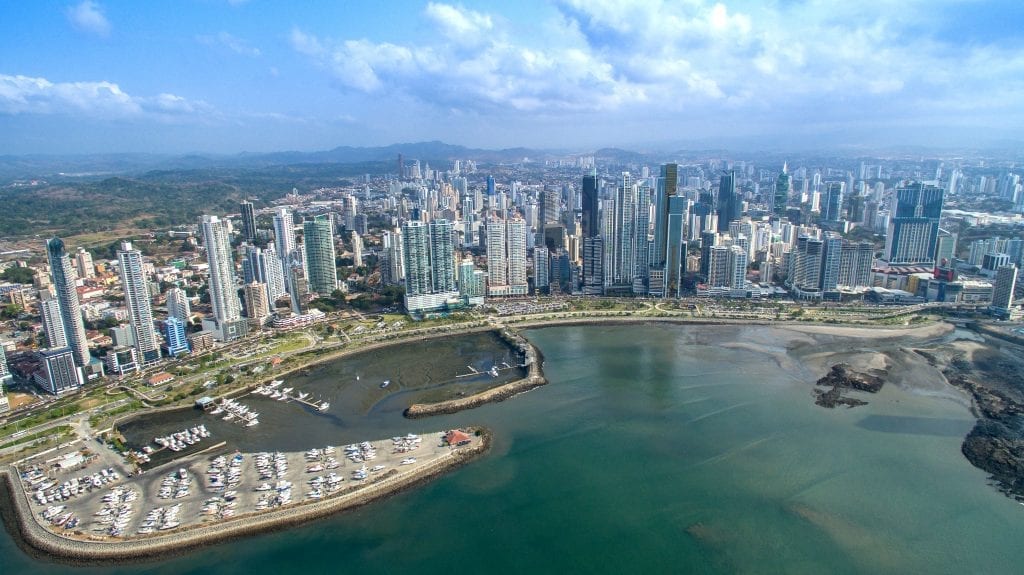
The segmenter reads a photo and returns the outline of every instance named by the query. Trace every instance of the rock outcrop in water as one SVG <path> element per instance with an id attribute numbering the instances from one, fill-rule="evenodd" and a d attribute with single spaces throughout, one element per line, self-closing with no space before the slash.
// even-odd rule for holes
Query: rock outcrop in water
<path id="1" fill-rule="evenodd" d="M 881 377 L 853 370 L 849 365 L 841 363 L 833 366 L 830 372 L 816 382 L 816 386 L 831 387 L 831 389 L 826 391 L 815 388 L 816 399 L 815 403 L 821 407 L 832 408 L 843 405 L 849 408 L 866 405 L 866 401 L 844 395 L 844 391 L 855 390 L 876 393 L 881 389 L 884 383 Z"/>

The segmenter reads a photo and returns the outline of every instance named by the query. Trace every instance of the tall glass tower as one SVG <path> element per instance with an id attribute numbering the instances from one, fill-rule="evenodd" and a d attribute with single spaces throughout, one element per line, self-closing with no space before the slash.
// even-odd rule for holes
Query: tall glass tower
<path id="1" fill-rule="evenodd" d="M 336 256 L 331 218 L 327 215 L 322 214 L 303 222 L 305 271 L 310 290 L 321 295 L 330 295 L 337 287 L 337 270 L 335 262 Z"/>
<path id="2" fill-rule="evenodd" d="M 74 270 L 65 248 L 64 242 L 60 238 L 54 237 L 47 242 L 47 250 L 53 283 L 66 339 L 73 353 L 74 362 L 78 367 L 83 367 L 89 364 L 90 358 L 84 324 L 80 308 L 80 303 L 76 287 L 76 278 Z"/>
<path id="3" fill-rule="evenodd" d="M 889 224 L 887 229 L 885 255 L 888 262 L 892 265 L 922 264 L 929 265 L 935 263 L 936 246 L 938 239 L 940 218 L 943 205 L 944 192 L 942 188 L 918 182 L 896 190 L 893 199 Z"/>

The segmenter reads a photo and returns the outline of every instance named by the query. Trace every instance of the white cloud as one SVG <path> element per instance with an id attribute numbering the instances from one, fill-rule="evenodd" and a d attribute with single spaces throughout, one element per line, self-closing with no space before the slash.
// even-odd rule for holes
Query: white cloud
<path id="1" fill-rule="evenodd" d="M 52 82 L 44 78 L 0 74 L 0 114 L 11 115 L 33 114 L 40 115 L 67 115 L 101 119 L 144 118 L 163 120 L 192 117 L 197 118 L 207 118 L 215 114 L 214 108 L 204 102 L 190 100 L 173 94 L 163 93 L 153 97 L 138 97 L 127 94 L 115 83 L 103 81 L 95 82 Z"/>
<path id="2" fill-rule="evenodd" d="M 222 30 L 216 35 L 202 35 L 195 37 L 199 43 L 210 46 L 218 45 L 228 49 L 237 54 L 254 57 L 258 57 L 262 54 L 260 49 L 251 45 L 246 41 Z"/>
<path id="3" fill-rule="evenodd" d="M 104 14 L 100 6 L 91 0 L 84 0 L 75 6 L 71 6 L 66 9 L 66 15 L 73 26 L 81 31 L 101 37 L 108 37 L 111 31 L 111 25 Z"/>
<path id="4" fill-rule="evenodd" d="M 988 103 L 999 102 L 998 113 L 1007 113 L 1024 98 L 1024 58 L 1014 46 L 956 45 L 921 32 L 922 22 L 934 22 L 934 2 L 914 1 L 869 3 L 869 7 L 817 0 L 795 3 L 737 3 L 711 0 L 555 0 L 554 13 L 540 22 L 523 22 L 519 28 L 503 18 L 453 5 L 430 2 L 422 17 L 437 32 L 420 44 L 319 37 L 295 28 L 291 35 L 291 46 L 329 72 L 340 89 L 381 97 L 408 96 L 450 113 L 476 112 L 526 118 L 527 114 L 647 112 L 706 123 L 717 114 L 745 113 L 751 122 L 812 122 L 816 116 L 855 121 L 864 116 L 914 114 L 921 110 L 973 110 L 978 117 L 990 112 L 973 106 L 982 90 Z"/>

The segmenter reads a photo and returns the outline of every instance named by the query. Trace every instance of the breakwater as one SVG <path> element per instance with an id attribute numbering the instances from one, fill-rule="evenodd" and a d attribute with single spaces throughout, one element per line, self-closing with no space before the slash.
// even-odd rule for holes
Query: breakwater
<path id="1" fill-rule="evenodd" d="M 19 485 L 18 471 L 11 466 L 0 469 L 0 514 L 12 537 L 28 552 L 54 558 L 66 563 L 119 563 L 161 557 L 217 543 L 290 527 L 360 507 L 422 484 L 472 461 L 486 453 L 492 442 L 491 432 L 483 428 L 472 428 L 479 432 L 478 440 L 467 446 L 456 448 L 444 456 L 407 472 L 390 471 L 372 482 L 351 487 L 334 496 L 317 501 L 303 501 L 281 509 L 241 514 L 216 524 L 180 528 L 148 536 L 136 536 L 123 540 L 64 536 L 47 530 L 37 521 L 24 489 Z"/>
<path id="2" fill-rule="evenodd" d="M 524 358 L 524 362 L 528 369 L 526 377 L 470 396 L 432 403 L 410 405 L 404 412 L 405 417 L 413 419 L 445 414 L 450 414 L 480 406 L 488 403 L 504 401 L 514 396 L 547 384 L 547 381 L 542 372 L 543 358 L 539 350 L 525 338 L 516 332 L 506 328 L 498 331 L 499 336 L 510 345 L 517 349 Z"/>

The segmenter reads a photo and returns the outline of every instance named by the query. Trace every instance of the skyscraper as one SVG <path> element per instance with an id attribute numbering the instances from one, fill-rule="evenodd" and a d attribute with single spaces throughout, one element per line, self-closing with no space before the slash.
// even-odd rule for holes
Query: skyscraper
<path id="1" fill-rule="evenodd" d="M 453 226 L 448 220 L 438 219 L 429 224 L 419 221 L 409 221 L 403 224 L 401 236 L 406 290 L 405 303 L 407 311 L 412 312 L 437 310 L 445 307 L 448 301 L 459 296 L 455 281 L 454 244 L 452 236 Z"/>
<path id="2" fill-rule="evenodd" d="M 821 212 L 822 219 L 828 221 L 840 221 L 842 218 L 842 209 L 844 198 L 844 192 L 845 184 L 842 182 L 828 182 L 827 185 Z"/>
<path id="3" fill-rule="evenodd" d="M 47 347 L 52 348 L 59 348 L 68 347 L 68 342 L 64 326 L 59 303 L 55 296 L 49 290 L 44 288 L 39 293 L 39 309 L 42 320 L 43 329 L 47 339 Z"/>
<path id="4" fill-rule="evenodd" d="M 126 241 L 121 243 L 121 249 L 118 253 L 119 269 L 122 281 L 125 303 L 134 337 L 135 347 L 138 353 L 138 360 L 144 365 L 160 360 L 160 347 L 154 324 L 150 300 L 149 284 L 143 271 L 143 261 L 141 252 L 132 248 L 131 242 Z"/>
<path id="5" fill-rule="evenodd" d="M 81 372 L 76 366 L 75 353 L 72 348 L 58 348 L 39 351 L 37 355 L 40 359 L 41 369 L 33 375 L 37 384 L 52 394 L 58 395 L 78 389 L 83 383 Z"/>
<path id="6" fill-rule="evenodd" d="M 56 237 L 47 242 L 47 250 L 53 284 L 66 339 L 72 351 L 75 364 L 80 367 L 88 365 L 91 359 L 88 347 L 83 319 L 81 314 L 79 298 L 76 287 L 76 276 L 62 240 Z"/>
<path id="7" fill-rule="evenodd" d="M 240 205 L 241 211 L 242 235 L 246 242 L 253 242 L 256 237 L 256 225 L 254 207 L 252 203 L 248 201 L 242 201 Z"/>
<path id="8" fill-rule="evenodd" d="M 245 314 L 249 321 L 249 327 L 259 329 L 266 321 L 270 314 L 271 308 L 267 294 L 267 288 L 266 284 L 254 281 L 243 286 L 243 294 L 245 302 Z"/>
<path id="9" fill-rule="evenodd" d="M 671 198 L 676 197 L 678 182 L 678 165 L 674 163 L 669 163 L 661 166 L 660 175 L 657 181 L 654 203 L 655 212 L 654 221 L 654 245 L 651 265 L 657 267 L 664 266 L 667 256 L 667 250 L 668 216 L 670 209 Z"/>
<path id="10" fill-rule="evenodd" d="M 778 176 L 776 180 L 772 198 L 772 212 L 775 217 L 780 219 L 786 216 L 786 210 L 791 190 L 791 181 L 788 172 L 788 166 L 785 162 L 782 171 Z"/>
<path id="11" fill-rule="evenodd" d="M 231 341 L 245 334 L 244 324 L 241 320 L 241 307 L 235 283 L 235 270 L 226 223 L 216 216 L 204 215 L 202 219 L 202 228 L 209 270 L 209 294 L 215 323 L 212 327 L 220 341 Z"/>
<path id="12" fill-rule="evenodd" d="M 739 219 L 742 212 L 742 206 L 736 193 L 735 178 L 735 171 L 730 171 L 724 173 L 721 177 L 719 186 L 717 202 L 718 221 L 717 232 L 724 232 L 728 231 L 730 223 Z"/>
<path id="13" fill-rule="evenodd" d="M 287 293 L 282 263 L 273 245 L 263 249 L 252 246 L 247 247 L 245 257 L 242 262 L 243 272 L 243 283 L 259 282 L 267 285 L 267 294 L 271 303 Z"/>
<path id="14" fill-rule="evenodd" d="M 330 295 L 337 287 L 337 274 L 335 250 L 331 217 L 325 214 L 321 214 L 303 222 L 304 260 L 304 267 L 310 290 L 323 296 Z"/>
<path id="15" fill-rule="evenodd" d="M 599 195 L 598 180 L 596 175 L 588 175 L 583 177 L 582 190 L 582 234 L 584 239 L 594 237 L 600 234 L 599 211 Z"/>
<path id="16" fill-rule="evenodd" d="M 934 264 L 940 219 L 943 205 L 944 189 L 918 182 L 895 190 L 886 239 L 885 258 L 891 265 Z"/>
<path id="17" fill-rule="evenodd" d="M 278 256 L 282 259 L 283 268 L 287 268 L 290 261 L 294 257 L 295 247 L 295 240 L 294 223 L 292 213 L 286 208 L 278 208 L 273 218 L 274 231 L 275 235 L 275 244 Z"/>

